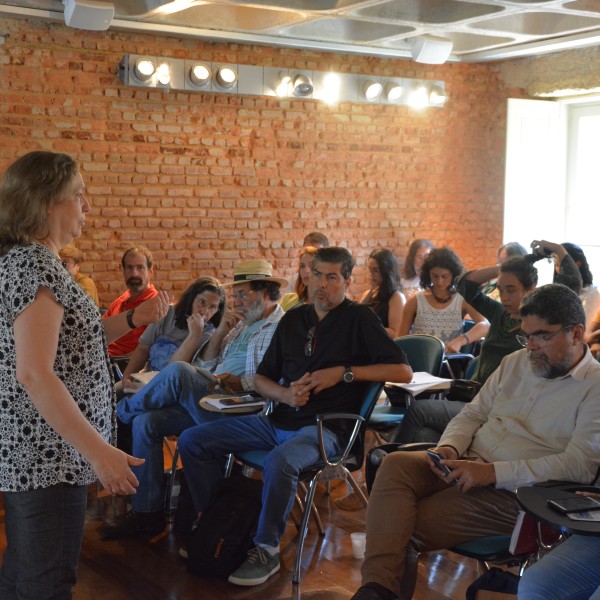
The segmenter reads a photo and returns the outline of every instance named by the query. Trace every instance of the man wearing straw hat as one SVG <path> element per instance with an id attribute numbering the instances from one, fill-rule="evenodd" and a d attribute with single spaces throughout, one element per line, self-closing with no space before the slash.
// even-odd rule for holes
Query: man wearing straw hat
<path id="1" fill-rule="evenodd" d="M 132 511 L 115 525 L 102 527 L 103 539 L 113 539 L 142 534 L 152 535 L 161 532 L 165 525 L 162 488 L 163 477 L 162 438 L 166 435 L 178 435 L 187 428 L 221 417 L 220 413 L 209 412 L 199 406 L 198 400 L 210 392 L 215 384 L 197 370 L 196 366 L 212 371 L 223 389 L 228 393 L 254 390 L 255 372 L 284 313 L 278 303 L 281 285 L 288 286 L 285 279 L 273 276 L 271 264 L 263 260 L 248 260 L 235 265 L 233 281 L 225 286 L 232 286 L 233 308 L 227 310 L 213 335 L 190 364 L 180 361 L 173 362 L 163 369 L 137 393 L 120 401 L 117 406 L 117 417 L 125 424 L 132 423 L 133 450 L 139 458 L 146 458 L 146 463 L 134 470 L 140 484 L 132 500 Z"/>

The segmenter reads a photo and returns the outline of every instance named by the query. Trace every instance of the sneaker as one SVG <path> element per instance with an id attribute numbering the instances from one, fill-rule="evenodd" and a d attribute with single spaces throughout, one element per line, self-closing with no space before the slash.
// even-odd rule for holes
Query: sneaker
<path id="1" fill-rule="evenodd" d="M 144 513 L 129 511 L 126 515 L 119 520 L 113 525 L 106 525 L 100 528 L 101 536 L 103 540 L 109 540 L 130 537 L 134 537 L 140 535 L 152 536 L 157 535 L 163 531 L 166 525 L 166 520 L 163 511 Z"/>
<path id="2" fill-rule="evenodd" d="M 263 548 L 256 546 L 249 551 L 247 560 L 233 573 L 229 576 L 228 581 L 234 584 L 244 586 L 252 586 L 262 584 L 271 576 L 280 570 L 279 552 L 275 555 L 271 555 Z"/>
<path id="3" fill-rule="evenodd" d="M 367 583 L 367 584 L 359 588 L 350 600 L 399 600 L 392 592 L 380 584 L 374 583 Z"/>

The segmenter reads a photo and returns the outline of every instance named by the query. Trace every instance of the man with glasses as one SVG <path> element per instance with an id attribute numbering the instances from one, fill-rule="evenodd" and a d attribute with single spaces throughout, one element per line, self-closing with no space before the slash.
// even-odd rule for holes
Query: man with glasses
<path id="1" fill-rule="evenodd" d="M 141 534 L 156 534 L 165 528 L 162 487 L 163 477 L 162 438 L 166 435 L 179 435 L 183 430 L 206 421 L 223 417 L 221 413 L 210 412 L 199 407 L 199 400 L 213 389 L 214 383 L 198 371 L 197 366 L 214 372 L 223 391 L 230 393 L 254 390 L 255 372 L 284 313 L 277 302 L 280 296 L 280 287 L 288 284 L 285 279 L 273 276 L 271 264 L 263 260 L 247 260 L 235 266 L 232 287 L 233 307 L 226 311 L 213 335 L 190 364 L 180 361 L 173 362 L 163 369 L 146 385 L 134 395 L 122 399 L 117 405 L 117 416 L 122 423 L 132 424 L 133 445 L 137 456 L 146 459 L 146 463 L 135 470 L 140 484 L 132 501 L 133 510 L 115 525 L 102 527 L 103 539 L 112 539 Z"/>
<path id="2" fill-rule="evenodd" d="M 409 382 L 412 372 L 401 349 L 391 339 L 370 307 L 346 299 L 354 263 L 351 254 L 342 247 L 319 248 L 313 260 L 309 294 L 312 303 L 293 308 L 282 318 L 255 376 L 256 390 L 277 404 L 270 415 L 249 416 L 192 427 L 181 435 L 179 443 L 184 469 L 196 510 L 202 512 L 209 506 L 214 492 L 223 476 L 222 463 L 225 454 L 257 449 L 269 451 L 264 468 L 263 504 L 253 548 L 245 562 L 228 578 L 231 583 L 246 586 L 260 585 L 280 569 L 279 542 L 292 508 L 300 471 L 318 462 L 320 455 L 317 437 L 316 415 L 331 413 L 358 413 L 368 382 L 379 381 Z M 340 450 L 346 439 L 346 428 L 331 419 L 324 429 L 324 447 L 329 456 Z"/>
<path id="3" fill-rule="evenodd" d="M 594 479 L 600 460 L 598 446 L 600 439 L 600 366 L 584 343 L 585 313 L 576 293 L 561 284 L 550 284 L 536 289 L 524 299 L 520 307 L 521 325 L 520 342 L 526 348 L 508 355 L 486 382 L 477 396 L 449 423 L 435 449 L 452 472 L 444 474 L 424 452 L 394 452 L 385 458 L 377 474 L 367 510 L 367 546 L 362 571 L 363 584 L 352 600 L 390 600 L 398 597 L 411 598 L 414 591 L 418 553 L 451 547 L 475 538 L 493 535 L 511 535 L 519 509 L 514 492 L 518 487 L 548 480 L 567 480 L 587 483 Z"/>

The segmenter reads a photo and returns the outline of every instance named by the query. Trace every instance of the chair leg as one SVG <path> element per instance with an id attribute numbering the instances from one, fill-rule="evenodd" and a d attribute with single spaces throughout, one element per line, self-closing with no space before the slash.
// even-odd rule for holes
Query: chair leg
<path id="1" fill-rule="evenodd" d="M 177 445 L 173 453 L 172 465 L 169 474 L 169 478 L 167 483 L 167 487 L 165 491 L 165 511 L 167 515 L 171 515 L 171 499 L 176 475 L 177 471 L 177 467 L 179 458 L 179 450 Z"/>
<path id="2" fill-rule="evenodd" d="M 310 508 L 313 504 L 316 487 L 316 484 L 322 472 L 320 470 L 309 483 L 308 488 L 308 492 L 304 504 L 304 508 L 298 538 L 294 560 L 294 564 L 292 582 L 296 584 L 300 582 L 300 578 L 301 560 L 304 543 L 308 527 L 308 522 L 311 512 Z"/>
<path id="3" fill-rule="evenodd" d="M 368 500 L 361 488 L 361 487 L 352 476 L 350 472 L 346 472 L 346 479 L 365 507 L 366 509 L 368 502 Z"/>
<path id="4" fill-rule="evenodd" d="M 325 535 L 321 518 L 317 508 L 313 502 L 310 510 L 313 517 L 319 533 L 321 536 Z M 306 486 L 304 482 L 300 481 L 298 484 L 298 488 L 303 492 L 305 498 L 307 497 L 308 491 Z M 298 494 L 296 494 L 302 515 L 305 507 Z"/>

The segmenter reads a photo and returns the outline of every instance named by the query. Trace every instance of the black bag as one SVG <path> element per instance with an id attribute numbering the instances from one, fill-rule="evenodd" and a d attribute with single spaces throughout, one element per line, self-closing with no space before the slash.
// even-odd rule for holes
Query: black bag
<path id="1" fill-rule="evenodd" d="M 475 380 L 459 379 L 452 380 L 451 386 L 446 396 L 447 400 L 455 401 L 470 402 L 477 394 L 483 385 Z"/>
<path id="2" fill-rule="evenodd" d="M 248 550 L 254 545 L 253 538 L 256 533 L 262 502 L 262 481 L 248 478 L 240 474 L 235 473 L 222 482 L 213 501 L 194 525 L 188 544 L 188 571 L 194 575 L 225 579 L 243 563 L 247 556 Z"/>
<path id="3" fill-rule="evenodd" d="M 484 590 L 516 595 L 520 578 L 517 574 L 494 567 L 484 573 L 467 588 L 466 593 L 466 600 L 476 600 L 477 590 Z"/>

